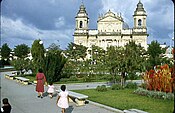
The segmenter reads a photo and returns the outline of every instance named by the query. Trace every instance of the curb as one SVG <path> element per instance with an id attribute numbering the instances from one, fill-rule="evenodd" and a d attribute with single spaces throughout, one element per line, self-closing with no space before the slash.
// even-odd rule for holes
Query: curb
<path id="1" fill-rule="evenodd" d="M 107 109 L 111 111 L 113 111 L 117 113 L 125 113 L 123 111 L 118 109 L 107 106 L 102 104 L 98 103 L 88 100 L 90 104 L 94 104 L 93 105 L 101 107 Z"/>

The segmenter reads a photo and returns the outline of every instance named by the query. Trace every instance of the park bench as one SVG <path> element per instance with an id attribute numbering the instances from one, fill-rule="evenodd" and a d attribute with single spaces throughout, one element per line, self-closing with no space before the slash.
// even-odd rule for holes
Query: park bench
<path id="1" fill-rule="evenodd" d="M 28 85 L 29 81 L 30 80 L 24 77 L 15 77 L 16 81 L 25 85 Z"/>
<path id="2" fill-rule="evenodd" d="M 6 78 L 13 80 L 15 75 L 16 75 L 16 72 L 11 72 L 13 73 L 6 74 L 5 77 Z"/>
<path id="3" fill-rule="evenodd" d="M 124 110 L 124 113 L 149 113 L 141 110 L 135 109 L 134 109 L 130 109 L 128 110 Z"/>
<path id="4" fill-rule="evenodd" d="M 86 99 L 89 97 L 86 95 L 82 94 L 70 91 L 68 91 L 69 93 L 69 102 L 75 102 L 77 106 L 80 106 L 85 105 Z M 60 92 L 60 90 L 57 90 L 57 92 Z"/>

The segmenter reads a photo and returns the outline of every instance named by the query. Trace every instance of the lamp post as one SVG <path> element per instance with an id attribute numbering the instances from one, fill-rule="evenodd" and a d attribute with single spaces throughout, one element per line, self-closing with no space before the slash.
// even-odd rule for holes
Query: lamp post
<path id="1" fill-rule="evenodd" d="M 42 66 L 43 56 L 42 55 L 43 49 L 42 51 L 43 41 L 41 40 L 39 40 L 39 49 L 38 47 L 39 51 L 39 68 L 43 67 Z"/>
<path id="2" fill-rule="evenodd" d="M 97 64 L 97 58 L 98 50 L 96 48 L 95 53 L 94 51 L 96 58 L 95 56 L 95 60 L 94 64 Z"/>

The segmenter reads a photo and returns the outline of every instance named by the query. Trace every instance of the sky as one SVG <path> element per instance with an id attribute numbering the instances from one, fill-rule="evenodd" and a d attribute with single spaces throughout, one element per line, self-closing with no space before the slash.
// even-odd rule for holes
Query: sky
<path id="1" fill-rule="evenodd" d="M 78 11 L 81 4 L 83 3 L 86 8 L 88 14 L 89 20 L 89 29 L 97 29 L 97 22 L 99 15 L 104 14 L 110 9 L 113 13 L 121 13 L 124 20 L 129 26 L 129 28 L 133 28 L 133 15 L 139 1 L 140 0 L 2 0 L 1 5 L 1 47 L 5 42 L 12 49 L 16 46 L 21 44 L 25 44 L 31 47 L 34 40 L 38 39 L 42 40 L 45 48 L 49 47 L 53 43 L 60 45 L 60 49 L 66 49 L 69 43 L 73 42 L 73 35 L 75 27 L 75 17 Z M 147 30 L 149 35 L 147 44 L 150 44 L 152 40 L 157 40 L 161 44 L 174 45 L 174 41 L 172 39 L 174 36 L 174 6 L 172 0 L 141 0 L 143 6 L 146 11 L 147 15 Z"/>

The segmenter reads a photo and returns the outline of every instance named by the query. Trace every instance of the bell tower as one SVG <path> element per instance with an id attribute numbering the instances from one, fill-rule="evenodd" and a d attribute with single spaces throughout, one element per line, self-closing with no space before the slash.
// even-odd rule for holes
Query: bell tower
<path id="1" fill-rule="evenodd" d="M 87 30 L 88 28 L 88 24 L 89 20 L 88 15 L 85 8 L 84 4 L 82 3 L 77 14 L 75 18 L 76 22 L 75 30 Z"/>
<path id="2" fill-rule="evenodd" d="M 143 28 L 141 29 L 146 29 L 146 16 L 147 18 L 146 12 L 143 7 L 143 5 L 140 0 L 139 0 L 139 4 L 138 2 L 137 7 L 135 11 L 134 12 L 133 19 L 134 17 L 134 28 L 136 29 L 139 28 L 137 29 Z"/>
<path id="3" fill-rule="evenodd" d="M 89 32 L 88 26 L 89 20 L 88 15 L 87 13 L 84 5 L 83 2 L 82 3 L 79 8 L 79 10 L 75 18 L 75 29 L 73 37 L 74 35 L 74 43 L 79 45 L 83 45 L 87 46 L 88 42 L 88 30 Z"/>

